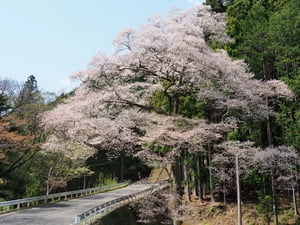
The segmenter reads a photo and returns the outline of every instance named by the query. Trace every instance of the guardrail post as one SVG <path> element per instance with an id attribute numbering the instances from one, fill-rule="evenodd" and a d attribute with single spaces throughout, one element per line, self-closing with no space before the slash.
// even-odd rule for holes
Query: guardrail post
<path id="1" fill-rule="evenodd" d="M 80 216 L 75 216 L 75 224 L 80 224 L 81 218 Z"/>
<path id="2" fill-rule="evenodd" d="M 96 219 L 96 214 L 97 216 L 96 212 L 97 214 L 97 209 L 95 207 L 94 212 L 94 219 Z"/>

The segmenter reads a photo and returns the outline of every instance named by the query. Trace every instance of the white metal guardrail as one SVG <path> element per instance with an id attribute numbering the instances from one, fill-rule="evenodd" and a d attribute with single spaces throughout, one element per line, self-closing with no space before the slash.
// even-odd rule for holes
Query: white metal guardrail
<path id="1" fill-rule="evenodd" d="M 6 207 L 5 211 L 9 211 L 13 209 L 19 209 L 25 207 L 35 206 L 41 203 L 46 203 L 56 201 L 63 199 L 65 200 L 69 198 L 79 197 L 98 193 L 112 190 L 127 186 L 130 183 L 127 181 L 128 182 L 124 182 L 116 184 L 105 186 L 101 186 L 93 188 L 84 189 L 73 191 L 58 193 L 47 195 L 20 199 L 1 202 L 0 203 L 0 209 L 2 209 Z"/>
<path id="2" fill-rule="evenodd" d="M 151 193 L 164 189 L 169 186 L 169 185 L 165 183 L 163 184 L 156 184 L 156 185 L 142 191 L 138 192 L 134 194 L 127 195 L 104 203 L 96 207 L 90 209 L 76 216 L 75 217 L 75 222 L 72 224 L 80 224 L 87 225 L 102 217 L 106 215 L 112 211 L 125 205 L 129 203 L 137 200 L 142 198 Z"/>

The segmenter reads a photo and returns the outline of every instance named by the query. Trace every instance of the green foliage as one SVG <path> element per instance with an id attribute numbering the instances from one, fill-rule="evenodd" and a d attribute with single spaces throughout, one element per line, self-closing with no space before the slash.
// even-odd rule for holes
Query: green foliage
<path id="1" fill-rule="evenodd" d="M 34 179 L 38 179 L 39 178 L 30 177 L 24 167 L 11 172 L 8 176 L 5 177 L 5 181 L 1 184 L 0 185 L 0 198 L 2 198 L 6 200 L 22 198 L 24 197 L 28 197 L 39 193 L 38 191 L 34 192 L 31 186 Z"/>
<path id="2" fill-rule="evenodd" d="M 167 113 L 169 109 L 170 105 L 170 104 L 167 97 L 165 95 L 162 91 L 158 91 L 156 92 L 155 92 L 151 100 L 151 105 L 152 105 L 156 108 L 161 110 L 162 111 Z"/>
<path id="3" fill-rule="evenodd" d="M 31 180 L 26 187 L 26 194 L 24 194 L 28 197 L 32 197 L 42 195 L 46 194 L 45 193 L 42 188 L 43 186 L 44 188 L 44 183 L 42 178 L 33 173 L 31 173 L 30 176 L 30 180 Z"/>
<path id="4" fill-rule="evenodd" d="M 166 153 L 170 151 L 170 146 L 164 145 L 162 145 L 162 146 L 156 143 L 152 142 L 151 142 L 149 143 L 148 143 L 146 147 L 150 150 L 151 148 L 151 151 L 155 152 L 162 156 L 166 154 Z"/>
<path id="5" fill-rule="evenodd" d="M 204 103 L 202 102 L 197 101 L 196 96 L 193 94 L 189 94 L 191 95 L 182 96 L 178 99 L 180 100 L 179 114 L 185 117 L 192 118 L 205 118 L 206 116 L 206 110 L 205 112 L 206 107 Z"/>
<path id="6" fill-rule="evenodd" d="M 108 177 L 107 175 L 101 172 L 98 174 L 98 178 L 95 181 L 95 186 L 99 186 L 106 185 L 116 184 L 117 183 L 117 179 L 115 178 Z"/>
<path id="7" fill-rule="evenodd" d="M 265 146 L 266 144 L 265 145 L 266 140 L 265 135 L 264 121 L 260 120 L 244 120 L 240 125 L 238 129 L 232 131 L 227 134 L 227 140 L 232 140 L 232 141 L 236 140 L 243 141 L 249 141 L 254 142 L 256 146 Z"/>
<path id="8" fill-rule="evenodd" d="M 206 110 L 207 108 L 204 102 L 197 101 L 195 94 L 187 94 L 179 97 L 179 105 L 178 114 L 189 118 L 205 118 L 207 114 Z M 168 113 L 170 109 L 172 102 L 170 102 L 167 96 L 161 91 L 156 91 L 158 92 L 155 92 L 151 100 L 151 105 L 163 112 Z"/>
<path id="9" fill-rule="evenodd" d="M 239 135 L 238 130 L 234 130 L 230 132 L 229 132 L 227 136 L 227 140 L 231 140 L 234 141 L 235 140 L 239 140 Z"/>
<path id="10" fill-rule="evenodd" d="M 264 5 L 262 1 L 238 0 L 228 7 L 228 33 L 236 40 L 229 46 L 229 51 L 233 57 L 242 58 L 250 65 L 250 70 L 260 79 L 272 76 L 272 64 L 274 64 L 274 58 L 268 44 L 269 43 L 268 28 L 268 19 L 270 15 L 269 6 Z"/>
<path id="11" fill-rule="evenodd" d="M 275 66 L 277 70 L 280 75 L 289 78 L 294 78 L 299 75 L 300 55 L 299 50 L 300 52 L 300 41 L 299 37 L 300 33 L 300 17 L 299 13 L 300 7 L 300 2 L 296 0 L 291 0 L 282 6 L 281 10 L 274 12 L 270 18 L 269 32 L 270 32 L 270 45 L 274 50 L 274 54 L 276 54 L 276 61 Z"/>
<path id="12" fill-rule="evenodd" d="M 300 149 L 300 109 L 295 109 L 295 106 L 290 107 L 289 105 L 281 105 L 281 111 L 276 118 L 276 123 L 281 126 L 281 136 L 277 137 L 278 141 L 280 144 L 285 145 L 290 145 L 296 148 L 296 149 Z"/>
<path id="13" fill-rule="evenodd" d="M 236 40 L 228 46 L 228 50 L 233 57 L 242 58 L 249 64 L 250 71 L 254 73 L 256 78 L 267 80 L 279 78 L 285 81 L 294 92 L 297 99 L 300 95 L 300 72 L 299 68 L 300 64 L 300 28 L 300 18 L 299 14 L 300 6 L 300 2 L 296 0 L 287 1 L 283 0 L 266 1 L 262 0 L 257 1 L 247 0 L 235 0 L 227 7 L 228 23 L 228 33 Z M 279 113 L 276 119 L 270 117 L 271 127 L 271 132 L 276 145 L 280 144 L 291 145 L 299 149 L 298 119 L 297 116 L 300 106 L 299 101 L 288 101 L 274 107 Z M 239 130 L 239 140 L 250 140 L 261 146 L 266 146 L 267 126 L 265 121 L 245 121 Z"/>
<path id="14" fill-rule="evenodd" d="M 300 138 L 299 129 L 300 124 L 299 117 L 300 104 L 297 100 L 300 96 L 300 41 L 299 37 L 300 33 L 300 17 L 299 13 L 300 7 L 300 2 L 296 0 L 291 0 L 281 5 L 281 9 L 274 13 L 270 18 L 270 26 L 271 46 L 274 50 L 276 54 L 276 61 L 275 66 L 282 79 L 287 83 L 295 95 L 295 101 L 284 102 L 280 107 L 280 114 L 276 117 L 276 122 L 280 128 L 281 134 L 276 137 L 280 144 L 291 145 L 299 149 L 299 142 Z"/>
<path id="15" fill-rule="evenodd" d="M 273 208 L 272 210 L 273 203 L 272 196 L 270 195 L 266 195 L 261 191 L 257 191 L 258 195 L 258 198 L 259 202 L 256 206 L 256 208 L 257 212 L 263 215 L 265 220 L 266 224 L 270 224 L 272 213 Z"/>
<path id="16" fill-rule="evenodd" d="M 259 190 L 263 189 L 264 183 L 263 185 L 264 179 L 264 177 L 260 174 L 259 174 L 257 170 L 253 169 L 250 169 L 245 175 L 243 178 L 243 181 L 244 183 L 253 187 L 257 190 L 257 189 Z"/>
<path id="17" fill-rule="evenodd" d="M 263 1 L 241 0 L 236 0 L 227 8 L 228 20 L 228 33 L 236 40 L 227 47 L 232 56 L 239 58 L 243 58 L 249 65 L 250 70 L 254 73 L 257 78 L 267 80 L 277 78 L 284 80 L 294 92 L 297 99 L 300 95 L 300 72 L 299 68 L 300 62 L 300 28 L 300 18 L 299 14 L 300 6 L 300 2 L 296 0 L 287 1 L 285 0 Z M 276 144 L 292 145 L 299 149 L 298 119 L 297 115 L 300 108 L 299 101 L 294 100 L 289 102 L 284 102 L 279 106 L 275 106 L 279 113 L 276 119 L 270 118 L 271 124 L 271 131 Z M 254 121 L 245 123 L 240 130 L 240 138 L 244 140 L 251 140 L 262 146 L 266 146 L 266 123 L 262 121 Z"/>

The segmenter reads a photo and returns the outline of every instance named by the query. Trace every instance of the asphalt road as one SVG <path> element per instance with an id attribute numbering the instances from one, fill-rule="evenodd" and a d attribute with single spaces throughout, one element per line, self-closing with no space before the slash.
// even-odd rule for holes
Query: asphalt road
<path id="1" fill-rule="evenodd" d="M 124 188 L 94 195 L 66 201 L 55 203 L 42 205 L 37 207 L 26 209 L 3 215 L 0 216 L 0 224 L 3 225 L 69 225 L 75 222 L 75 216 L 81 213 L 108 201 L 130 194 L 132 194 L 146 189 L 150 187 L 150 184 L 134 184 Z"/>

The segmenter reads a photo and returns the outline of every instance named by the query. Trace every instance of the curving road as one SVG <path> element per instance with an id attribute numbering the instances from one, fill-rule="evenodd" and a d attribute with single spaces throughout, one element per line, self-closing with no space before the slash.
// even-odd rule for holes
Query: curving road
<path id="1" fill-rule="evenodd" d="M 56 203 L 47 204 L 32 208 L 22 210 L 8 214 L 0 215 L 0 224 L 3 225 L 69 225 L 73 223 L 76 215 L 81 213 L 108 201 L 127 195 L 135 193 L 146 189 L 154 185 L 152 184 L 134 184 L 124 188 L 116 190 L 85 197 L 74 199 L 68 201 L 64 201 Z"/>

